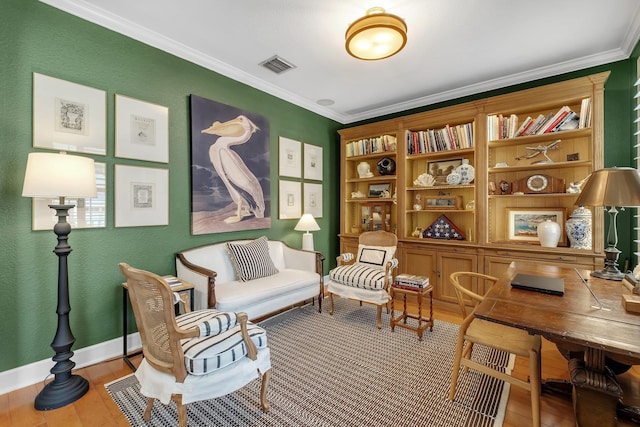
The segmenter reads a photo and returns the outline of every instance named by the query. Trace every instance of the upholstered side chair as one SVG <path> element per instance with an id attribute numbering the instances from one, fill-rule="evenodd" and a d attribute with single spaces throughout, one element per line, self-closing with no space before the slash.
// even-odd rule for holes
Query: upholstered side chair
<path id="1" fill-rule="evenodd" d="M 381 314 L 382 308 L 386 306 L 388 312 L 390 303 L 389 288 L 395 279 L 398 262 L 395 256 L 397 244 L 397 235 L 384 231 L 371 231 L 360 234 L 358 252 L 356 256 L 350 253 L 344 253 L 337 257 L 337 267 L 330 272 L 328 286 L 328 293 L 330 305 L 330 312 L 332 316 L 334 309 L 334 295 L 367 303 L 377 305 L 377 326 L 380 330 L 382 326 Z"/>
<path id="2" fill-rule="evenodd" d="M 540 427 L 541 362 L 541 336 L 528 335 L 527 331 L 475 318 L 474 313 L 477 305 L 485 298 L 472 290 L 479 288 L 489 289 L 498 279 L 494 277 L 473 272 L 457 272 L 450 275 L 450 282 L 454 288 L 463 317 L 463 321 L 459 328 L 449 394 L 449 400 L 454 400 L 461 365 L 466 373 L 469 368 L 529 390 L 531 396 L 532 418 L 534 427 Z M 472 352 L 474 344 L 486 346 L 511 353 L 528 359 L 529 367 L 529 377 L 527 382 L 472 359 Z"/>
<path id="3" fill-rule="evenodd" d="M 153 404 L 156 399 L 167 405 L 172 399 L 177 405 L 179 427 L 187 427 L 187 403 L 220 397 L 243 387 L 256 378 L 262 377 L 260 400 L 263 411 L 270 409 L 266 393 L 271 370 L 270 355 L 266 332 L 261 328 L 249 322 L 245 313 L 224 312 L 213 309 L 197 310 L 176 316 L 174 308 L 174 296 L 167 282 L 158 275 L 131 267 L 121 262 L 119 266 L 127 281 L 128 291 L 142 343 L 144 357 L 135 374 L 141 386 L 140 392 L 149 399 L 143 416 L 146 421 L 150 421 Z"/>

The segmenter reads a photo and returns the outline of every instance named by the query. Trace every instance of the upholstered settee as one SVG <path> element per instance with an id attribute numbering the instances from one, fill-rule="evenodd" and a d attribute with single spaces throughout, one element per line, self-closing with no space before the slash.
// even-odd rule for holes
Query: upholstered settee
<path id="1" fill-rule="evenodd" d="M 256 319 L 281 310 L 304 301 L 319 298 L 318 304 L 320 311 L 323 292 L 322 269 L 323 255 L 318 252 L 308 251 L 292 248 L 283 242 L 262 237 L 254 240 L 237 240 L 217 243 L 198 247 L 176 253 L 176 276 L 195 285 L 194 296 L 194 309 L 215 308 L 222 311 L 243 312 L 247 313 L 249 319 Z"/>

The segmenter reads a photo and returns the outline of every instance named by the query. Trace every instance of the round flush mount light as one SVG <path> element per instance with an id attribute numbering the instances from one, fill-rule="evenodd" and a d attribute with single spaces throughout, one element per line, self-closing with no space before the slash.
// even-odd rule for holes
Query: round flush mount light
<path id="1" fill-rule="evenodd" d="M 336 103 L 335 102 L 335 101 L 331 99 L 320 99 L 316 101 L 318 105 L 325 106 L 330 106 Z"/>
<path id="2" fill-rule="evenodd" d="M 347 52 L 352 56 L 358 59 L 367 60 L 377 60 L 387 58 L 399 52 L 405 46 L 407 39 L 407 26 L 403 19 L 395 15 L 386 13 L 384 9 L 380 7 L 375 7 L 368 10 L 366 15 L 352 23 L 347 30 L 345 35 Z"/>

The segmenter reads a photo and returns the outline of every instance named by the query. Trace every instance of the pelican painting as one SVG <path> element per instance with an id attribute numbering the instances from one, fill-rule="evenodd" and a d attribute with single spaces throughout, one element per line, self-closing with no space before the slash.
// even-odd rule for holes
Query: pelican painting
<path id="1" fill-rule="evenodd" d="M 210 127 L 201 130 L 201 134 L 218 135 L 217 139 L 209 149 L 209 159 L 237 207 L 234 215 L 224 219 L 225 223 L 230 224 L 239 222 L 245 217 L 252 215 L 256 218 L 264 218 L 265 210 L 265 203 L 262 188 L 256 176 L 251 172 L 242 159 L 231 147 L 235 145 L 243 144 L 249 141 L 254 133 L 260 129 L 244 115 L 240 115 L 234 119 L 224 122 L 214 121 Z"/>

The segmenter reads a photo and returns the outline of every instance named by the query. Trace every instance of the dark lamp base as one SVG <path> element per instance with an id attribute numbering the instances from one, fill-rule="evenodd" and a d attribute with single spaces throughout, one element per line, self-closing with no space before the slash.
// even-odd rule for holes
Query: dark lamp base
<path id="1" fill-rule="evenodd" d="M 617 269 L 604 268 L 604 269 L 592 272 L 591 275 L 595 277 L 607 280 L 622 281 L 624 277 L 624 274 L 616 268 Z"/>
<path id="2" fill-rule="evenodd" d="M 45 411 L 60 408 L 74 402 L 86 394 L 89 389 L 89 382 L 84 378 L 77 375 L 71 375 L 66 381 L 59 381 L 55 380 L 45 385 L 42 391 L 35 397 L 35 409 Z"/>

